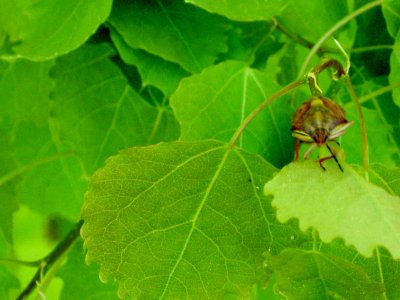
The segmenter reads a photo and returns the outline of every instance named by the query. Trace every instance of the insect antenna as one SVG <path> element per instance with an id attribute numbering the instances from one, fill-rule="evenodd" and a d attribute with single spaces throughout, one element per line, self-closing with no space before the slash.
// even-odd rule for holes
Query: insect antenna
<path id="1" fill-rule="evenodd" d="M 326 145 L 327 147 L 332 156 L 336 162 L 339 168 L 342 172 L 344 172 L 342 167 L 338 160 L 337 159 L 334 153 L 331 149 L 327 143 Z"/>

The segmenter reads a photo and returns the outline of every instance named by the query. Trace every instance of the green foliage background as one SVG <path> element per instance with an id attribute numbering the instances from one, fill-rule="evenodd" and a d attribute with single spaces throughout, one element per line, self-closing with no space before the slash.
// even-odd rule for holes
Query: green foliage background
<path id="1" fill-rule="evenodd" d="M 36 261 L 48 254 L 81 217 L 85 221 L 79 241 L 58 261 L 32 294 L 31 299 L 43 292 L 50 299 L 224 299 L 400 299 L 400 98 L 400 1 L 355 1 L 169 0 L 88 0 L 84 1 L 30 0 L 0 0 L 0 257 L 0 299 L 15 299 L 37 270 L 8 260 Z M 294 142 L 290 134 L 291 118 L 297 106 L 311 96 L 306 85 L 292 91 L 265 108 L 240 136 L 234 148 L 229 144 L 234 133 L 257 106 L 282 88 L 302 76 L 325 57 L 344 59 L 330 37 L 308 64 L 304 65 L 311 49 L 328 31 L 347 19 L 333 34 L 351 56 L 350 76 L 362 105 L 368 138 L 370 168 L 367 181 L 361 168 L 362 154 L 360 122 L 355 106 L 342 82 L 332 82 L 328 72 L 320 79 L 323 92 L 345 107 L 348 119 L 356 122 L 340 140 L 346 157 L 345 173 L 340 173 L 333 161 L 327 161 L 325 173 L 314 162 L 292 164 Z"/>

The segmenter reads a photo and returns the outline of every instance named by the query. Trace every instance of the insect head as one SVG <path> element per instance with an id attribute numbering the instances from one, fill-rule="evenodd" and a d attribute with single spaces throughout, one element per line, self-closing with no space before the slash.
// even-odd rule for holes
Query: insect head
<path id="1" fill-rule="evenodd" d="M 321 162 L 331 158 L 334 158 L 342 172 L 343 170 L 334 153 L 327 143 L 330 141 L 335 141 L 336 138 L 344 134 L 348 128 L 355 122 L 345 120 L 345 111 L 337 104 L 328 98 L 320 96 L 315 96 L 303 103 L 296 111 L 292 119 L 292 136 L 297 140 L 295 146 L 295 160 L 298 159 L 300 143 L 311 143 L 311 146 L 304 155 L 305 160 L 316 146 L 326 145 L 332 156 L 320 159 L 319 160 L 321 167 L 325 170 Z"/>

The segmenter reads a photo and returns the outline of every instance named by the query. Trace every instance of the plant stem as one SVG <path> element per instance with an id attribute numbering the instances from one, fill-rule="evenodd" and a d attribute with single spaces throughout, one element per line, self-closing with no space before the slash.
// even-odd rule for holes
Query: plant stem
<path id="1" fill-rule="evenodd" d="M 315 67 L 307 74 L 307 78 L 310 90 L 313 96 L 321 96 L 322 92 L 319 86 L 318 85 L 318 78 L 319 74 L 328 68 L 332 68 L 334 69 L 336 74 L 335 73 L 336 78 L 340 78 L 344 75 L 346 75 L 346 71 L 345 70 L 339 61 L 335 59 L 328 59 Z"/>
<path id="2" fill-rule="evenodd" d="M 364 117 L 363 118 L 362 108 L 360 102 L 356 93 L 355 92 L 353 85 L 349 76 L 345 76 L 345 82 L 348 90 L 357 108 L 359 121 L 360 121 L 361 132 L 362 142 L 362 163 L 364 170 L 366 178 L 368 179 L 369 157 L 368 141 L 367 136 Z"/>
<path id="3" fill-rule="evenodd" d="M 382 267 L 381 256 L 379 249 L 380 248 L 376 248 L 376 257 L 378 264 L 379 273 L 380 277 L 380 280 L 382 284 L 383 286 L 385 283 L 383 275 L 383 271 Z M 387 295 L 385 290 L 383 294 L 385 300 L 388 300 Z"/>
<path id="4" fill-rule="evenodd" d="M 347 50 L 351 53 L 359 53 L 376 51 L 383 50 L 393 50 L 394 46 L 392 45 L 376 45 L 372 46 L 368 46 L 356 48 L 351 49 Z"/>
<path id="5" fill-rule="evenodd" d="M 59 258 L 63 256 L 73 243 L 79 236 L 81 228 L 83 224 L 83 220 L 80 220 L 75 226 L 68 234 L 46 257 L 42 259 L 40 265 L 38 269 L 29 283 L 17 298 L 19 300 L 26 299 L 37 286 L 37 285 L 50 269 L 53 265 Z"/>
<path id="6" fill-rule="evenodd" d="M 400 88 L 400 82 L 398 82 L 381 88 L 375 91 L 364 96 L 359 98 L 359 102 L 362 103 L 364 103 L 371 99 L 372 99 L 383 94 L 387 92 L 389 92 L 397 88 Z"/>
<path id="7" fill-rule="evenodd" d="M 243 132 L 244 130 L 257 115 L 261 111 L 275 100 L 281 96 L 305 83 L 306 81 L 305 79 L 302 79 L 295 81 L 286 86 L 268 98 L 249 114 L 239 127 L 235 132 L 232 137 L 230 141 L 230 147 L 232 148 L 236 145 L 237 141 Z"/>
<path id="8" fill-rule="evenodd" d="M 321 47 L 328 39 L 334 33 L 349 22 L 359 15 L 381 4 L 382 4 L 382 0 L 376 0 L 365 5 L 361 7 L 336 23 L 336 24 L 327 31 L 313 47 L 310 52 L 303 64 L 299 73 L 299 78 L 305 73 L 308 66 L 311 60 Z"/>

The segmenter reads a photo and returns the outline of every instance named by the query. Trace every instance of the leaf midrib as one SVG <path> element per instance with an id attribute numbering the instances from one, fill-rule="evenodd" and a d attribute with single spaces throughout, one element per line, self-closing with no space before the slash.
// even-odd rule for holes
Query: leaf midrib
<path id="1" fill-rule="evenodd" d="M 196 223 L 203 208 L 209 196 L 211 191 L 215 184 L 217 179 L 218 178 L 227 159 L 232 149 L 228 147 L 214 175 L 211 180 L 210 184 L 208 186 L 206 191 L 192 220 L 191 219 L 192 225 L 185 242 L 177 260 L 171 271 L 169 275 L 163 291 L 160 297 L 160 299 L 164 298 L 166 292 L 169 286 L 171 278 L 172 278 L 178 266 L 182 260 L 192 236 L 194 231 L 196 228 Z"/>

